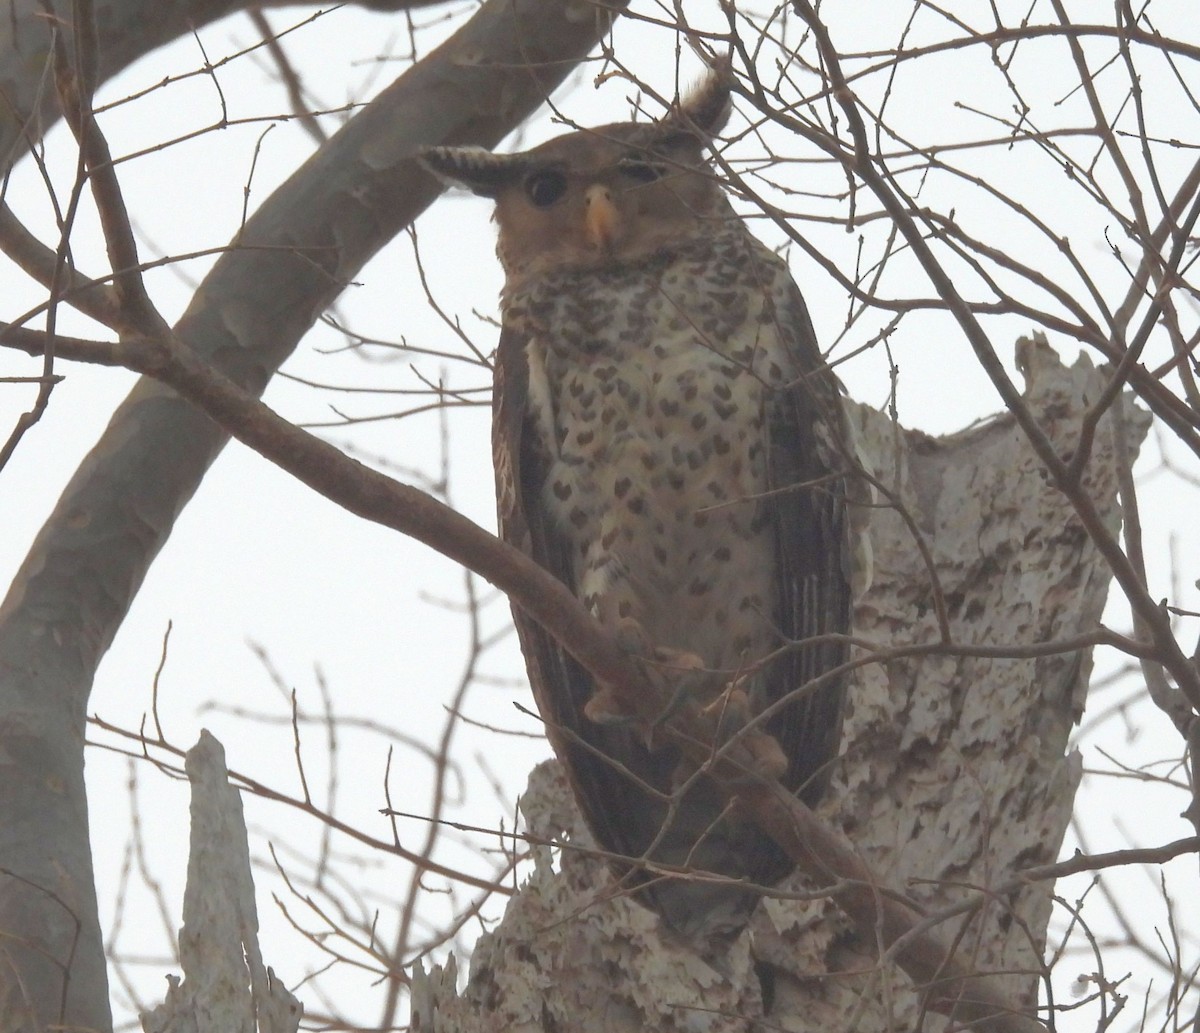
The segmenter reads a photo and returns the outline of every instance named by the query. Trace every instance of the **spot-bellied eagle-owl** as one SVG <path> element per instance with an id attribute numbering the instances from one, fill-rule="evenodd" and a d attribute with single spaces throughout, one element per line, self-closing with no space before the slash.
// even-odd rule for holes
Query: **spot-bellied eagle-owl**
<path id="1" fill-rule="evenodd" d="M 570 133 L 526 152 L 500 156 L 475 148 L 429 147 L 422 160 L 442 178 L 493 199 L 504 272 L 502 333 L 496 354 L 493 436 L 501 534 L 564 582 L 602 623 L 646 645 L 649 658 L 690 657 L 692 693 L 702 664 L 713 701 L 736 683 L 753 714 L 785 699 L 764 725 L 787 757 L 782 783 L 810 803 L 818 799 L 839 746 L 845 682 L 834 670 L 845 661 L 850 602 L 844 417 L 839 386 L 824 364 L 803 300 L 783 261 L 748 233 L 703 155 L 729 114 L 729 80 L 715 72 L 692 96 L 657 123 L 621 123 Z M 648 869 L 655 864 L 713 873 L 769 887 L 792 869 L 792 863 L 762 831 L 736 815 L 713 783 L 641 729 L 596 712 L 594 679 L 516 606 L 514 615 L 538 708 L 589 825 L 602 848 L 631 861 L 622 870 L 668 926 L 710 953 L 744 926 L 758 896 L 747 887 Z"/>

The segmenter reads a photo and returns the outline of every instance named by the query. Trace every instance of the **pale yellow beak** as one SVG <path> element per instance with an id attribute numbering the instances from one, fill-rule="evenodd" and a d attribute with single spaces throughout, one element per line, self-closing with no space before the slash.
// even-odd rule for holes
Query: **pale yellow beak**
<path id="1" fill-rule="evenodd" d="M 589 240 L 593 246 L 605 250 L 610 249 L 619 229 L 620 216 L 609 188 L 598 183 L 585 190 L 585 226 Z"/>

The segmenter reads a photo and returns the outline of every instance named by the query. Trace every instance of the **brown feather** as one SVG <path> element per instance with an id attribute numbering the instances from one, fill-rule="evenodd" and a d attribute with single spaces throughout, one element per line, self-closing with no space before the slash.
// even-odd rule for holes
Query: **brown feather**
<path id="1" fill-rule="evenodd" d="M 767 725 L 789 760 L 783 783 L 811 803 L 818 801 L 839 748 L 844 685 L 844 643 L 801 644 L 812 636 L 848 631 L 850 608 L 845 442 L 840 389 L 822 361 L 802 298 L 779 260 L 748 234 L 703 161 L 700 142 L 675 116 L 658 125 L 619 124 L 573 133 L 487 168 L 487 156 L 438 154 L 437 166 L 496 191 L 500 255 L 506 270 L 503 329 L 496 357 L 493 441 L 501 534 L 570 587 L 605 622 L 629 614 L 645 629 L 654 647 L 694 654 L 727 674 L 715 677 L 718 690 L 743 663 L 754 665 L 787 642 L 798 643 L 747 679 L 755 713 L 787 700 Z M 759 896 L 749 887 L 647 874 L 646 862 L 691 868 L 769 886 L 791 871 L 790 861 L 762 831 L 730 815 L 718 788 L 702 775 L 680 794 L 681 760 L 671 748 L 650 750 L 633 727 L 595 724 L 583 712 L 597 689 L 590 676 L 517 606 L 514 615 L 538 709 L 598 845 L 629 860 L 619 867 L 643 901 L 711 958 L 743 927 Z M 722 85 L 710 85 L 682 109 L 697 129 L 720 127 Z M 599 245 L 588 236 L 588 206 L 600 199 L 613 234 Z"/>

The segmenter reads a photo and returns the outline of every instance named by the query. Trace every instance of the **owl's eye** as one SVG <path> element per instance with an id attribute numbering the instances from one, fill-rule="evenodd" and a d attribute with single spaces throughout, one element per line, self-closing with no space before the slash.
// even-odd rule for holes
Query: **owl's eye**
<path id="1" fill-rule="evenodd" d="M 555 170 L 542 170 L 531 175 L 525 180 L 524 187 L 527 195 L 533 204 L 540 208 L 549 207 L 562 198 L 567 188 L 567 179 L 563 173 Z"/>
<path id="2" fill-rule="evenodd" d="M 623 175 L 640 183 L 649 183 L 658 179 L 663 175 L 665 170 L 663 166 L 636 159 L 624 159 L 618 165 Z"/>

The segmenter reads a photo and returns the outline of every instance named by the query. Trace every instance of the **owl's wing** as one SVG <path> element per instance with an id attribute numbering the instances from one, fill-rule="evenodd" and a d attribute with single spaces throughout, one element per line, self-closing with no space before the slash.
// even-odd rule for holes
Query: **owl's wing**
<path id="1" fill-rule="evenodd" d="M 603 848 L 630 857 L 640 857 L 660 834 L 665 810 L 661 802 L 637 787 L 639 783 L 665 787 L 674 760 L 661 754 L 651 755 L 630 729 L 597 724 L 584 717 L 584 707 L 596 688 L 592 677 L 533 620 L 514 604 L 513 614 L 532 689 L 550 741 L 564 767 L 588 825 Z M 525 334 L 506 324 L 496 351 L 493 404 L 493 449 L 496 474 L 500 535 L 577 593 L 569 545 L 555 527 L 542 499 L 549 466 L 548 447 L 530 414 L 528 402 L 529 377 Z"/>
<path id="2" fill-rule="evenodd" d="M 648 856 L 665 863 L 693 867 L 769 885 L 791 870 L 793 862 L 760 830 L 735 819 L 726 820 L 727 800 L 707 778 L 700 778 L 668 809 L 679 757 L 671 748 L 648 751 L 634 729 L 590 722 L 583 712 L 594 691 L 593 679 L 535 622 L 514 605 L 514 618 L 538 709 L 588 825 L 602 848 L 629 858 Z M 530 414 L 527 339 L 520 329 L 506 324 L 496 354 L 493 432 L 501 536 L 577 592 L 570 547 L 543 502 L 550 448 Z M 779 584 L 776 623 L 793 639 L 848 628 L 850 591 L 847 570 L 845 504 L 841 484 L 827 482 L 769 496 L 766 502 L 776 537 Z M 835 457 L 832 435 L 824 446 L 826 420 L 838 420 L 840 397 L 833 376 L 821 373 L 774 398 L 767 415 L 771 485 L 788 486 L 828 477 Z M 743 927 L 758 900 L 755 890 L 698 880 L 633 873 L 638 895 L 677 931 L 696 938 L 703 951 L 716 951 Z M 814 802 L 822 787 L 824 770 L 839 750 L 843 686 L 840 678 L 799 694 L 768 726 L 791 760 L 785 783 Z M 823 645 L 794 651 L 766 672 L 765 702 L 784 698 L 845 658 L 843 645 Z M 806 370 L 824 369 L 800 295 L 793 285 L 781 312 L 793 327 L 798 358 Z"/>
<path id="3" fill-rule="evenodd" d="M 774 530 L 777 564 L 776 619 L 781 632 L 794 643 L 819 635 L 849 633 L 852 601 L 847 485 L 850 467 L 840 387 L 820 354 L 803 299 L 790 277 L 777 314 L 802 374 L 799 381 L 773 396 L 767 413 L 769 494 L 766 502 Z M 796 700 L 768 725 L 790 760 L 784 783 L 814 804 L 826 786 L 830 765 L 839 751 L 846 676 L 828 676 L 814 685 L 813 681 L 847 661 L 848 646 L 837 641 L 793 648 L 768 670 L 765 697 L 768 704 L 792 694 Z"/>

